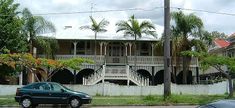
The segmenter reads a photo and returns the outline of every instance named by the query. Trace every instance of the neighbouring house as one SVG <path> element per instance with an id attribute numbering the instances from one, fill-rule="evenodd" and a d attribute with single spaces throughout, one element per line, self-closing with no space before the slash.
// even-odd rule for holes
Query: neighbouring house
<path id="1" fill-rule="evenodd" d="M 230 42 L 224 39 L 222 39 L 216 38 L 213 42 L 211 46 L 209 48 L 209 50 L 208 48 L 209 53 L 221 55 L 226 56 L 227 55 L 226 51 L 227 53 L 227 48 L 230 44 Z"/>
<path id="2" fill-rule="evenodd" d="M 212 54 L 217 54 L 217 55 L 233 57 L 235 56 L 235 33 L 231 35 L 226 39 L 222 39 L 216 38 L 213 42 L 211 46 L 209 48 L 208 52 Z M 224 76 L 224 75 L 214 68 L 212 67 L 203 72 L 201 72 L 202 74 L 200 76 L 200 80 L 211 80 L 220 79 L 226 76 Z M 223 69 L 226 70 L 227 70 L 226 66 L 224 66 Z"/>
<path id="3" fill-rule="evenodd" d="M 125 36 L 121 33 L 117 33 L 113 30 L 108 30 L 109 32 L 97 34 L 97 47 L 95 48 L 95 40 L 94 33 L 87 30 L 80 30 L 79 27 L 71 27 L 60 31 L 55 36 L 58 41 L 59 45 L 59 50 L 56 54 L 56 59 L 65 59 L 75 57 L 81 57 L 91 59 L 95 61 L 95 64 L 84 64 L 79 71 L 68 69 L 64 69 L 59 71 L 52 77 L 51 81 L 58 82 L 64 84 L 68 84 L 73 83 L 87 85 L 93 85 L 102 82 L 109 82 L 122 85 L 133 85 L 144 86 L 162 84 L 164 79 L 164 59 L 162 53 L 162 51 L 155 47 L 157 41 L 160 40 L 152 36 L 142 36 L 141 38 L 137 38 L 136 61 L 136 68 L 135 65 L 135 58 L 134 41 L 134 37 Z M 196 58 L 192 58 L 191 63 L 189 68 L 190 72 L 188 74 L 188 84 L 197 83 L 198 81 L 199 70 L 198 67 L 198 62 Z M 171 67 L 172 71 L 172 82 L 178 84 L 182 83 L 183 76 L 182 67 L 182 61 L 178 65 L 172 63 Z M 38 49 L 37 53 L 37 57 L 44 57 L 43 53 Z M 96 48 L 96 56 L 95 54 L 95 50 Z"/>

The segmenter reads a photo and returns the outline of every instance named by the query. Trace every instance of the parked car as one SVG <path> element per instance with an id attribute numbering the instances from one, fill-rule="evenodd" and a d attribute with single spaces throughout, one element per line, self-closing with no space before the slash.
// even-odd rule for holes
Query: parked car
<path id="1" fill-rule="evenodd" d="M 72 107 L 70 108 L 78 108 L 83 104 L 87 104 L 91 103 L 92 98 L 88 94 L 71 90 L 64 86 L 60 84 L 53 82 L 37 82 L 25 86 L 21 88 L 17 88 L 16 93 L 15 100 L 24 108 L 35 107 L 39 104 L 68 104 Z"/>
<path id="2" fill-rule="evenodd" d="M 198 108 L 235 108 L 235 100 L 219 100 L 221 101 L 211 102 L 213 103 L 208 103 L 208 104 L 197 107 Z"/>

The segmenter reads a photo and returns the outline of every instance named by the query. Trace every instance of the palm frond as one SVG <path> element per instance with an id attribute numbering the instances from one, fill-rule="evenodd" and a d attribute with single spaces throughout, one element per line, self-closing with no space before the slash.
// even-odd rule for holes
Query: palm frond
<path id="1" fill-rule="evenodd" d="M 144 21 L 140 24 L 140 28 L 146 28 L 155 30 L 155 26 L 150 22 L 148 21 Z"/>
<path id="2" fill-rule="evenodd" d="M 123 31 L 124 32 L 124 36 L 138 36 L 140 38 L 142 37 L 142 33 L 143 34 L 149 35 L 156 36 L 155 31 L 152 31 L 155 30 L 155 28 L 153 24 L 147 21 L 143 21 L 142 23 L 139 23 L 138 20 L 136 20 L 134 15 L 133 15 L 127 20 L 129 21 L 118 21 L 120 22 L 116 23 L 117 29 L 116 33 L 117 32 Z M 154 29 L 152 30 L 150 29 Z"/>
<path id="3" fill-rule="evenodd" d="M 99 25 L 98 23 L 99 28 L 105 28 L 109 23 L 107 20 L 103 19 L 101 19 L 103 20 L 99 22 Z"/>
<path id="4" fill-rule="evenodd" d="M 116 32 L 124 31 L 125 30 L 132 30 L 132 27 L 131 26 L 128 22 L 124 21 L 118 21 L 120 22 L 116 23 L 117 28 L 118 27 Z"/>
<path id="5" fill-rule="evenodd" d="M 90 16 L 90 19 L 92 23 L 91 25 L 81 26 L 80 29 L 89 29 L 93 31 L 98 33 L 99 32 L 104 32 L 108 31 L 104 28 L 110 23 L 108 21 L 104 19 L 98 23 L 96 21 L 93 17 Z"/>
<path id="6" fill-rule="evenodd" d="M 92 16 L 90 16 L 90 19 L 92 23 L 92 26 L 96 27 L 97 25 L 98 27 L 98 24 Z"/>
<path id="7" fill-rule="evenodd" d="M 56 31 L 55 27 L 53 23 L 44 19 L 43 17 L 39 16 L 35 16 L 34 18 L 36 22 L 34 24 L 35 31 L 37 34 L 50 33 L 55 33 Z"/>

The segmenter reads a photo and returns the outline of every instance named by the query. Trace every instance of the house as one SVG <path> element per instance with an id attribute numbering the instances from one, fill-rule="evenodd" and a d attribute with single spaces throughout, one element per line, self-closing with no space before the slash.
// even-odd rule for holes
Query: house
<path id="1" fill-rule="evenodd" d="M 230 36 L 225 40 L 226 39 L 221 39 L 217 38 L 214 40 L 212 44 L 209 48 L 208 52 L 212 54 L 215 54 L 223 56 L 228 56 L 232 57 L 235 56 L 235 46 L 234 48 L 235 40 L 235 34 L 233 34 Z M 200 79 L 201 81 L 206 80 L 211 80 L 220 79 L 224 77 L 226 77 L 216 69 L 212 67 L 210 67 L 210 68 L 206 70 L 203 72 L 201 73 L 204 73 L 200 75 Z M 227 71 L 227 67 L 226 66 L 222 66 L 223 70 Z"/>
<path id="2" fill-rule="evenodd" d="M 78 70 L 65 69 L 61 70 L 54 75 L 51 80 L 57 82 L 64 84 L 68 84 L 73 83 L 87 85 L 93 85 L 98 83 L 107 81 L 113 83 L 123 85 L 133 85 L 144 86 L 162 84 L 164 77 L 164 59 L 160 52 L 162 52 L 155 47 L 155 45 L 159 40 L 152 36 L 142 36 L 141 38 L 137 38 L 136 59 L 136 66 L 135 62 L 134 37 L 123 36 L 123 33 L 110 32 L 99 34 L 97 35 L 96 44 L 96 48 L 95 45 L 94 33 L 92 32 L 81 30 L 77 27 L 71 27 L 60 31 L 56 34 L 56 38 L 59 44 L 59 50 L 56 54 L 56 59 L 65 59 L 75 57 L 81 57 L 90 59 L 94 60 L 95 64 L 83 64 L 81 70 L 77 71 Z M 198 63 L 196 58 L 192 58 L 189 70 L 188 79 L 188 83 L 198 83 Z M 182 61 L 178 64 L 173 63 L 171 64 L 172 74 L 172 82 L 182 82 Z M 37 53 L 37 57 L 44 57 L 42 51 L 38 50 Z"/>
<path id="3" fill-rule="evenodd" d="M 209 53 L 221 55 L 226 56 L 227 55 L 226 51 L 227 53 L 227 48 L 230 44 L 230 42 L 224 39 L 222 39 L 216 38 L 213 42 L 211 46 L 210 45 L 208 52 L 209 50 Z"/>

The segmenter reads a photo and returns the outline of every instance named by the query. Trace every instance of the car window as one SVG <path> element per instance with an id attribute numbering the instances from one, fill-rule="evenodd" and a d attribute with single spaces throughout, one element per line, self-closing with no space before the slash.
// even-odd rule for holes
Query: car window
<path id="1" fill-rule="evenodd" d="M 38 90 L 41 84 L 42 83 L 37 83 L 39 84 L 34 84 L 32 87 L 32 89 L 37 89 Z"/>
<path id="2" fill-rule="evenodd" d="M 42 86 L 39 86 L 44 90 L 51 90 L 49 84 L 45 84 L 47 83 L 43 84 Z M 40 90 L 41 90 L 41 89 L 40 88 Z"/>
<path id="3" fill-rule="evenodd" d="M 29 85 L 27 85 L 22 88 L 29 89 L 33 89 L 33 85 L 31 84 Z"/>
<path id="4" fill-rule="evenodd" d="M 61 92 L 61 88 L 62 90 L 61 86 L 60 86 L 57 84 L 51 84 L 51 89 L 52 91 Z"/>
<path id="5" fill-rule="evenodd" d="M 50 84 L 44 83 L 38 83 L 40 84 L 35 84 L 33 87 L 33 89 L 40 90 L 51 90 L 50 86 L 48 85 Z"/>

